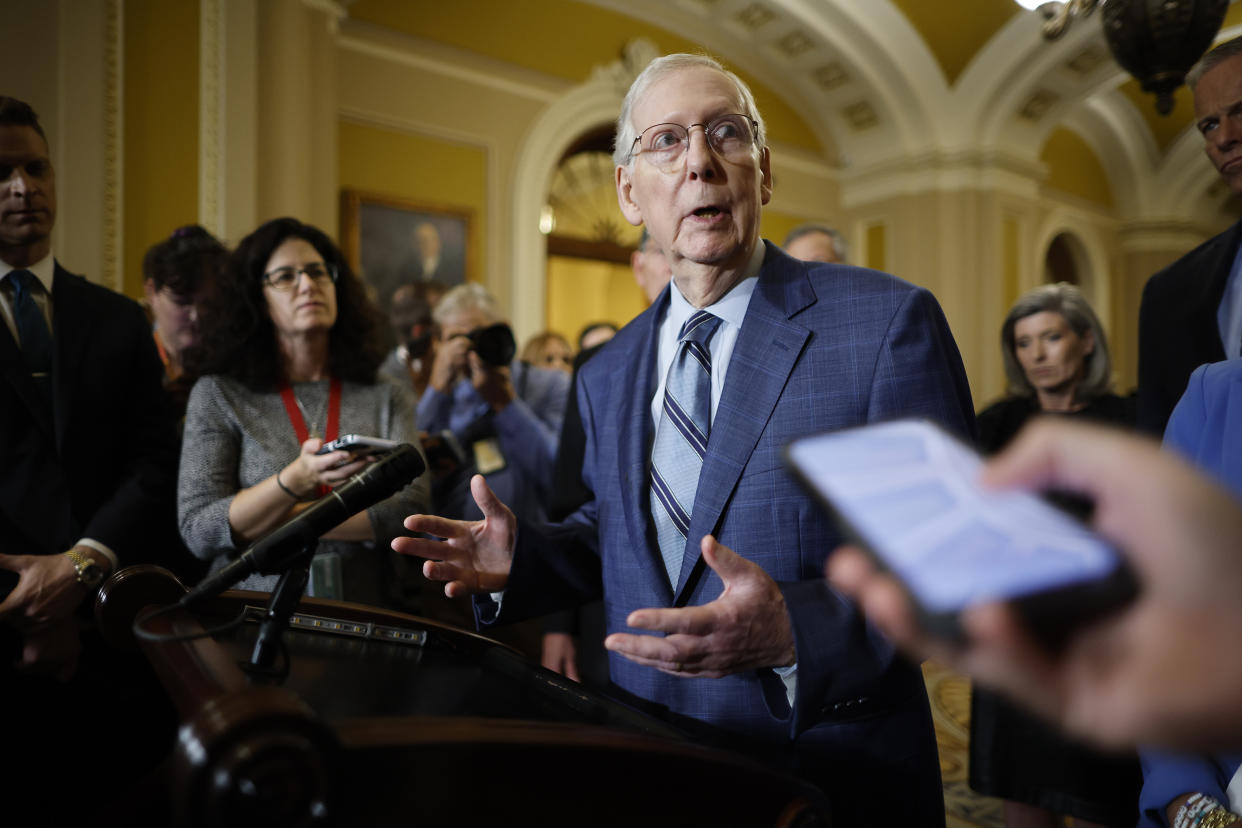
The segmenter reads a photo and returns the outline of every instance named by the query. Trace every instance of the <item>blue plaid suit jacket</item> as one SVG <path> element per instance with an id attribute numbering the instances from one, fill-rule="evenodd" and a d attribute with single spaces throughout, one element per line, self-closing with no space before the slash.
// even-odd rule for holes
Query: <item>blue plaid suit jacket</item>
<path id="1" fill-rule="evenodd" d="M 779 677 L 766 668 L 718 679 L 680 679 L 610 654 L 611 679 L 621 688 L 672 712 L 773 744 L 796 744 L 862 767 L 870 751 L 882 773 L 888 763 L 935 754 L 925 693 L 917 668 L 898 659 L 889 643 L 868 626 L 853 605 L 825 585 L 823 564 L 841 539 L 826 513 L 788 472 L 783 457 L 784 446 L 799 436 L 898 417 L 926 417 L 973 441 L 973 407 L 960 355 L 938 303 L 929 292 L 882 273 L 855 267 L 802 263 L 767 242 L 764 264 L 727 371 L 725 385 L 711 429 L 682 569 L 675 589 L 670 589 L 652 527 L 647 492 L 653 429 L 649 404 L 655 391 L 656 329 L 668 300 L 668 292 L 624 329 L 581 370 L 577 391 L 586 439 L 583 479 L 595 497 L 558 527 L 523 527 L 498 622 L 543 612 L 558 604 L 604 595 L 609 632 L 626 630 L 625 616 L 637 608 L 704 604 L 716 598 L 724 586 L 699 555 L 699 540 L 708 533 L 761 567 L 779 583 L 791 615 L 797 651 L 797 693 L 791 709 Z M 856 699 L 886 698 L 848 713 Z M 939 798 L 938 773 L 931 793 Z"/>

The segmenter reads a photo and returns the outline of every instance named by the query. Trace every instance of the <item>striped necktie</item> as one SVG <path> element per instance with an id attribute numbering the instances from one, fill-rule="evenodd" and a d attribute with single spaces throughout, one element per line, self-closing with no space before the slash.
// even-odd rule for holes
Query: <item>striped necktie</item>
<path id="1" fill-rule="evenodd" d="M 707 444 L 710 425 L 711 383 L 711 355 L 707 343 L 721 323 L 721 319 L 700 309 L 688 318 L 681 330 L 678 349 L 667 376 L 662 413 L 657 427 L 652 451 L 651 508 L 663 561 L 671 583 L 675 590 L 681 568 L 699 477 Z"/>
<path id="2" fill-rule="evenodd" d="M 12 270 L 7 277 L 13 289 L 14 299 L 12 308 L 22 354 L 36 385 L 50 405 L 52 398 L 52 388 L 51 384 L 53 353 L 52 339 L 45 315 L 34 299 L 34 293 L 43 289 L 34 274 L 27 270 Z"/>

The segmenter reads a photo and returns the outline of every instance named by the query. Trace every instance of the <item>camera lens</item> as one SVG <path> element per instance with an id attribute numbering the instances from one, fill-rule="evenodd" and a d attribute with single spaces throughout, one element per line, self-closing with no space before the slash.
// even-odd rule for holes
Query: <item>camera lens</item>
<path id="1" fill-rule="evenodd" d="M 468 335 L 478 356 L 486 363 L 495 367 L 507 366 L 513 359 L 516 353 L 516 342 L 512 331 L 507 324 L 499 323 L 494 325 L 474 330 Z"/>

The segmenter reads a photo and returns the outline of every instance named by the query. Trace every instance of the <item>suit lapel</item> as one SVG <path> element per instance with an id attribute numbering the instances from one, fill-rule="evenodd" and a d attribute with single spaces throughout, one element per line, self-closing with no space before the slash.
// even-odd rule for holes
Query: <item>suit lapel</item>
<path id="1" fill-rule="evenodd" d="M 78 385 L 75 378 L 86 357 L 86 351 L 96 319 L 84 299 L 80 277 L 69 273 L 57 264 L 53 283 L 53 332 L 54 342 L 53 391 L 56 445 L 61 448 L 74 398 L 74 392 Z"/>
<path id="2" fill-rule="evenodd" d="M 668 292 L 667 288 L 640 323 L 643 327 L 641 349 L 637 361 L 625 360 L 619 362 L 610 379 L 616 388 L 630 388 L 630 393 L 620 396 L 626 402 L 618 416 L 617 455 L 621 480 L 622 507 L 631 538 L 632 548 L 645 551 L 635 557 L 645 570 L 646 577 L 665 597 L 664 603 L 671 603 L 673 596 L 658 545 L 649 534 L 650 513 L 649 494 L 650 488 L 649 471 L 650 451 L 654 430 L 651 413 L 651 402 L 657 382 L 655 375 L 659 338 L 658 323 L 668 306 Z"/>
<path id="3" fill-rule="evenodd" d="M 1207 269 L 1212 275 L 1211 280 L 1199 280 L 1201 296 L 1196 297 L 1197 306 L 1211 305 L 1213 317 L 1223 295 L 1234 260 L 1242 243 L 1242 220 L 1238 220 L 1228 231 L 1213 253 Z"/>
<path id="4" fill-rule="evenodd" d="M 1242 221 L 1238 221 L 1208 252 L 1203 261 L 1203 271 L 1211 276 L 1207 279 L 1187 279 L 1182 281 L 1187 289 L 1181 306 L 1188 321 L 1187 331 L 1190 335 L 1201 338 L 1200 353 L 1216 353 L 1216 357 L 1210 361 L 1218 361 L 1226 357 L 1220 342 L 1217 314 L 1232 268 L 1234 259 L 1242 242 Z"/>
<path id="5" fill-rule="evenodd" d="M 717 530 L 724 510 L 802 352 L 810 333 L 805 327 L 792 323 L 789 318 L 814 302 L 816 297 L 802 268 L 769 245 L 762 270 L 731 357 L 722 394 L 712 426 L 694 504 L 687 545 L 678 582 L 676 606 L 687 600 L 689 577 L 701 558 L 699 546 L 702 537 Z"/>

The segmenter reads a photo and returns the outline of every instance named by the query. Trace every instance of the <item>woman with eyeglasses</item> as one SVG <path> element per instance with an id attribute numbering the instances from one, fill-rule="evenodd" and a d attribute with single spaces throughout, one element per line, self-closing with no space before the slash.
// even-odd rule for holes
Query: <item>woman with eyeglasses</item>
<path id="1" fill-rule="evenodd" d="M 323 443 L 350 433 L 418 444 L 409 392 L 376 376 L 385 353 L 379 337 L 382 320 L 336 246 L 320 230 L 288 217 L 265 222 L 238 245 L 200 322 L 202 343 L 186 356 L 200 377 L 189 398 L 179 478 L 178 515 L 182 537 L 195 555 L 210 562 L 210 572 L 223 567 L 229 559 L 377 459 L 344 451 L 318 454 Z M 425 474 L 388 499 L 346 520 L 322 537 L 312 567 L 308 594 L 372 604 L 390 603 L 390 539 L 401 533 L 404 516 L 429 509 L 429 484 Z M 239 588 L 271 590 L 277 576 L 251 575 Z"/>

